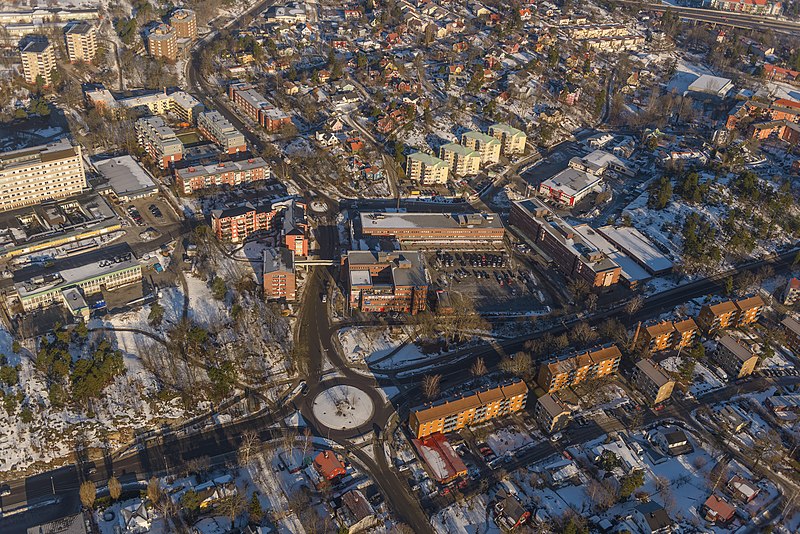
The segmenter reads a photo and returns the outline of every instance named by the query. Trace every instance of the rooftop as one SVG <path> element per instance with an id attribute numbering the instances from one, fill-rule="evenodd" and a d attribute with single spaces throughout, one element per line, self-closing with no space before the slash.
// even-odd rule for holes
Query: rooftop
<path id="1" fill-rule="evenodd" d="M 474 228 L 481 227 L 502 229 L 504 227 L 499 217 L 493 213 L 476 213 L 472 214 L 444 213 L 368 212 L 361 212 L 360 217 L 362 230 L 366 232 L 370 229 L 379 229 L 384 230 L 406 228 Z"/>
<path id="2" fill-rule="evenodd" d="M 149 191 L 157 190 L 157 186 L 147 171 L 130 155 L 125 155 L 118 157 L 99 161 L 94 163 L 95 167 L 102 176 L 108 180 L 109 184 L 114 192 L 118 197 L 135 195 Z"/>
<path id="3" fill-rule="evenodd" d="M 28 42 L 25 46 L 22 51 L 24 53 L 41 53 L 45 51 L 50 48 L 50 44 L 48 40 L 44 39 L 36 39 Z"/>
<path id="4" fill-rule="evenodd" d="M 78 148 L 72 145 L 70 141 L 66 139 L 61 140 L 44 145 L 40 145 L 22 149 L 0 153 L 0 171 L 17 167 L 25 167 L 33 163 L 54 161 L 76 156 L 78 153 Z"/>
<path id="5" fill-rule="evenodd" d="M 221 162 L 215 165 L 205 165 L 191 166 L 175 169 L 176 176 L 184 180 L 188 180 L 195 177 L 219 174 L 230 172 L 242 172 L 254 169 L 268 166 L 267 162 L 261 157 L 257 157 L 246 160 Z"/>
<path id="6" fill-rule="evenodd" d="M 658 366 L 647 359 L 643 359 L 636 362 L 636 367 L 655 384 L 659 388 L 673 380 Z"/>
<path id="7" fill-rule="evenodd" d="M 352 272 L 363 270 L 357 267 L 382 266 L 391 270 L 391 282 L 395 287 L 428 286 L 428 278 L 423 254 L 416 252 L 409 252 L 375 253 L 368 251 L 348 251 L 347 256 L 351 281 L 356 280 L 362 281 L 366 280 L 365 284 L 372 284 L 371 275 L 368 279 L 358 275 L 354 278 Z"/>
<path id="8" fill-rule="evenodd" d="M 452 152 L 464 157 L 474 157 L 479 158 L 480 154 L 476 151 L 475 151 L 457 143 L 448 143 L 441 146 L 440 150 L 448 152 Z"/>
<path id="9" fill-rule="evenodd" d="M 514 137 L 521 136 L 526 136 L 526 134 L 522 131 L 507 124 L 498 123 L 491 126 L 490 129 L 502 132 Z"/>
<path id="10" fill-rule="evenodd" d="M 268 248 L 263 251 L 262 259 L 263 261 L 263 273 L 266 274 L 274 272 L 294 272 L 294 253 L 290 250 L 286 248 Z"/>
<path id="11" fill-rule="evenodd" d="M 602 181 L 602 177 L 570 167 L 561 171 L 555 175 L 542 182 L 540 186 L 546 186 L 554 190 L 560 191 L 569 196 L 577 196 L 595 187 Z"/>
<path id="12" fill-rule="evenodd" d="M 410 154 L 407 158 L 414 161 L 417 161 L 427 166 L 432 167 L 447 167 L 447 163 L 441 159 L 429 154 L 422 152 L 417 152 Z"/>
<path id="13" fill-rule="evenodd" d="M 555 417 L 569 411 L 563 403 L 551 394 L 545 394 L 537 399 L 537 401 L 551 417 Z"/>
<path id="14" fill-rule="evenodd" d="M 479 143 L 484 144 L 495 145 L 500 143 L 499 140 L 487 134 L 477 131 L 468 131 L 462 134 L 462 138 L 469 138 L 477 140 Z"/>
<path id="15" fill-rule="evenodd" d="M 719 340 L 719 345 L 725 348 L 733 354 L 738 359 L 742 362 L 745 362 L 754 357 L 754 354 L 733 337 L 729 335 L 726 335 Z"/>
<path id="16" fill-rule="evenodd" d="M 511 398 L 528 392 L 527 384 L 519 379 L 515 379 L 493 387 L 488 387 L 463 393 L 458 396 L 411 408 L 410 412 L 416 415 L 417 419 L 422 423 L 435 420 L 484 404 L 485 399 L 500 397 L 505 398 Z"/>
<path id="17" fill-rule="evenodd" d="M 597 229 L 597 231 L 603 235 L 650 272 L 654 274 L 658 274 L 666 272 L 672 269 L 673 264 L 668 258 L 652 245 L 646 237 L 636 229 L 632 227 L 616 227 L 609 225 Z"/>

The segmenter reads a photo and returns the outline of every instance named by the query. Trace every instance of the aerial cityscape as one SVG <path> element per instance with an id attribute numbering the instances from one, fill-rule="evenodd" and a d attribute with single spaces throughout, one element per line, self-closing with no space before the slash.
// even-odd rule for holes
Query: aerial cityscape
<path id="1" fill-rule="evenodd" d="M 180 0 L 0 0 L 0 534 L 221 534 L 782 533 L 800 533 L 800 52 L 800 0 Z"/>

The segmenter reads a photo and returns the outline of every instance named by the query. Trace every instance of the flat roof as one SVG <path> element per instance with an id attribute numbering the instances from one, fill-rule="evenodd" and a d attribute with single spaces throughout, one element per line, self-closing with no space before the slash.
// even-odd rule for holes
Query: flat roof
<path id="1" fill-rule="evenodd" d="M 581 224 L 574 227 L 582 237 L 603 252 L 615 263 L 621 268 L 620 276 L 631 282 L 642 282 L 650 279 L 653 276 L 632 259 L 625 254 L 616 249 L 613 245 L 594 229 L 586 224 Z"/>
<path id="2" fill-rule="evenodd" d="M 263 251 L 262 257 L 263 265 L 263 273 L 266 274 L 274 272 L 294 272 L 294 254 L 291 250 L 284 248 L 268 248 Z"/>
<path id="3" fill-rule="evenodd" d="M 268 166 L 267 162 L 261 157 L 257 157 L 246 160 L 221 162 L 213 165 L 194 165 L 183 168 L 177 168 L 174 173 L 182 179 L 187 180 L 195 177 L 220 174 L 228 172 L 243 172 Z"/>
<path id="4" fill-rule="evenodd" d="M 462 139 L 465 137 L 474 139 L 482 143 L 489 144 L 499 144 L 500 142 L 498 139 L 482 132 L 470 130 L 462 134 Z"/>
<path id="5" fill-rule="evenodd" d="M 731 79 L 704 74 L 700 76 L 688 86 L 688 91 L 708 93 L 723 96 L 729 92 L 734 87 Z"/>
<path id="6" fill-rule="evenodd" d="M 48 49 L 50 45 L 49 41 L 45 39 L 46 40 L 33 40 L 28 42 L 25 46 L 23 50 L 24 53 L 41 53 Z"/>
<path id="7" fill-rule="evenodd" d="M 649 240 L 640 232 L 636 229 L 632 227 L 616 227 L 609 225 L 597 229 L 597 231 L 635 260 L 652 274 L 658 274 L 670 271 L 673 267 L 673 263 L 667 257 L 651 244 Z"/>
<path id="8" fill-rule="evenodd" d="M 444 213 L 370 212 L 363 212 L 359 215 L 363 230 L 374 228 L 384 230 L 414 228 L 436 228 L 447 229 L 480 227 L 502 229 L 504 228 L 499 216 L 493 213 L 476 213 L 472 214 Z"/>
<path id="9" fill-rule="evenodd" d="M 130 155 L 126 155 L 118 157 L 99 161 L 94 164 L 100 174 L 107 179 L 114 193 L 119 197 L 132 196 L 149 192 L 156 193 L 158 189 L 154 181 L 147 171 Z"/>
<path id="10" fill-rule="evenodd" d="M 570 167 L 561 171 L 555 175 L 541 182 L 540 186 L 544 185 L 552 189 L 560 191 L 571 196 L 575 196 L 588 190 L 594 187 L 602 181 L 602 177 L 598 176 Z"/>
<path id="11" fill-rule="evenodd" d="M 0 171 L 17 166 L 26 166 L 30 165 L 31 161 L 52 161 L 76 156 L 78 152 L 77 148 L 67 139 L 62 139 L 51 143 L 25 148 L 12 151 L 8 151 L 0 153 Z"/>

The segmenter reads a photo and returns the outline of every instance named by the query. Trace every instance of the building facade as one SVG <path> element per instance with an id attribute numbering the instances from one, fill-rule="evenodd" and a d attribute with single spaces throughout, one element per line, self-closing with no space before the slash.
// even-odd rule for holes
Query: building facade
<path id="1" fill-rule="evenodd" d="M 270 206 L 262 206 L 256 207 L 248 203 L 244 205 L 215 210 L 211 214 L 211 228 L 218 240 L 236 243 L 242 242 L 257 231 L 265 231 L 272 227 L 273 221 L 278 212 Z"/>
<path id="2" fill-rule="evenodd" d="M 156 116 L 142 118 L 136 121 L 135 126 L 138 142 L 156 163 L 160 168 L 164 169 L 169 168 L 171 164 L 180 161 L 183 157 L 183 144 L 172 129 L 168 127 L 162 118 Z"/>
<path id="3" fill-rule="evenodd" d="M 427 294 L 430 281 L 425 264 L 424 256 L 417 252 L 387 252 L 349 251 L 342 259 L 345 268 L 342 270 L 348 290 L 348 304 L 350 308 L 366 312 L 395 312 L 415 314 L 427 310 Z"/>
<path id="4" fill-rule="evenodd" d="M 195 11 L 186 8 L 182 8 L 174 11 L 170 17 L 170 24 L 175 30 L 177 38 L 184 39 L 184 38 L 193 40 L 198 37 L 198 30 L 197 19 Z"/>
<path id="5" fill-rule="evenodd" d="M 267 163 L 263 158 L 258 157 L 246 160 L 222 162 L 215 165 L 201 165 L 174 169 L 175 178 L 178 187 L 185 195 L 189 195 L 200 190 L 215 187 L 225 186 L 234 187 L 241 184 L 270 179 L 271 171 Z"/>
<path id="6" fill-rule="evenodd" d="M 544 389 L 546 393 L 551 394 L 561 389 L 576 385 L 586 381 L 601 378 L 617 372 L 622 355 L 617 346 L 613 344 L 609 344 L 591 349 L 569 353 L 553 361 L 543 363 L 540 367 L 537 377 L 537 383 Z"/>
<path id="7" fill-rule="evenodd" d="M 733 380 L 745 377 L 753 373 L 758 362 L 758 356 L 752 352 L 739 341 L 729 335 L 725 335 L 719 341 L 714 355 L 714 359 L 727 374 L 729 380 Z"/>
<path id="8" fill-rule="evenodd" d="M 736 317 L 738 310 L 735 304 L 731 301 L 726 301 L 716 304 L 703 306 L 697 318 L 697 322 L 705 332 L 710 333 L 736 326 Z"/>
<path id="9" fill-rule="evenodd" d="M 471 176 L 477 174 L 480 170 L 481 159 L 479 153 L 475 151 L 456 143 L 451 143 L 440 146 L 439 158 L 447 163 L 449 170 L 454 174 L 458 176 Z"/>
<path id="10" fill-rule="evenodd" d="M 520 154 L 524 154 L 527 141 L 527 136 L 523 131 L 505 124 L 498 123 L 489 127 L 489 135 L 501 141 L 501 153 L 507 156 Z"/>
<path id="11" fill-rule="evenodd" d="M 52 82 L 52 74 L 56 67 L 55 49 L 49 41 L 45 38 L 36 38 L 38 39 L 28 41 L 20 50 L 22 64 L 25 81 L 34 86 L 40 79 L 44 86 L 49 86 Z"/>
<path id="12" fill-rule="evenodd" d="M 471 248 L 502 247 L 505 236 L 505 229 L 499 217 L 493 213 L 462 214 L 458 213 L 402 213 L 360 212 L 361 232 L 362 236 L 389 237 L 396 239 L 403 248 L 429 248 L 443 245 L 473 247 Z"/>
<path id="13" fill-rule="evenodd" d="M 87 22 L 80 22 L 69 27 L 65 34 L 68 55 L 70 62 L 74 63 L 79 62 L 92 62 L 96 56 L 97 50 L 97 34 L 95 26 Z"/>
<path id="14" fill-rule="evenodd" d="M 177 33 L 173 27 L 167 24 L 161 24 L 150 30 L 147 37 L 148 50 L 151 57 L 174 61 L 177 59 L 178 52 Z"/>
<path id="15" fill-rule="evenodd" d="M 0 153 L 0 212 L 40 203 L 46 200 L 63 198 L 79 194 L 87 187 L 82 155 L 80 145 L 73 146 L 68 140 L 62 140 L 54 143 L 18 150 Z"/>
<path id="16" fill-rule="evenodd" d="M 633 381 L 636 386 L 648 399 L 654 405 L 663 402 L 671 396 L 674 386 L 674 381 L 657 365 L 647 359 L 642 359 L 636 363 L 633 374 Z"/>
<path id="17" fill-rule="evenodd" d="M 263 274 L 262 278 L 264 298 L 268 300 L 283 300 L 289 302 L 293 302 L 296 298 L 296 282 L 295 273 L 294 254 L 291 250 L 283 248 L 270 248 L 264 250 L 262 256 Z"/>
<path id="18" fill-rule="evenodd" d="M 565 428 L 569 423 L 571 411 L 554 395 L 546 394 L 538 398 L 534 410 L 534 416 L 545 431 L 550 434 L 556 433 Z"/>
<path id="19" fill-rule="evenodd" d="M 425 185 L 446 184 L 449 176 L 449 168 L 447 162 L 441 159 L 422 152 L 415 152 L 406 157 L 406 176 L 411 181 Z"/>
<path id="20" fill-rule="evenodd" d="M 419 406 L 411 409 L 409 419 L 409 428 L 418 439 L 436 433 L 449 433 L 466 427 L 518 412 L 525 408 L 528 394 L 528 388 L 524 381 L 515 379 L 494 387 L 467 392 L 459 396 Z"/>
<path id="21" fill-rule="evenodd" d="M 483 164 L 499 163 L 501 148 L 501 140 L 481 132 L 473 131 L 469 131 L 462 134 L 461 141 L 462 145 L 470 149 L 479 153 Z"/>
<path id="22" fill-rule="evenodd" d="M 670 349 L 681 350 L 689 347 L 693 345 L 697 336 L 698 328 L 694 320 L 690 318 L 678 321 L 663 321 L 659 323 L 643 327 L 641 331 L 642 343 L 652 352 L 657 352 Z"/>
<path id="23" fill-rule="evenodd" d="M 228 154 L 234 154 L 246 151 L 246 144 L 244 135 L 233 126 L 222 114 L 217 111 L 204 111 L 198 115 L 197 123 L 199 131 L 206 137 L 218 145 Z"/>
<path id="24" fill-rule="evenodd" d="M 290 116 L 281 110 L 277 109 L 249 84 L 243 83 L 234 83 L 229 86 L 229 96 L 237 107 L 249 118 L 270 132 L 276 132 L 285 126 L 290 125 L 292 121 Z"/>

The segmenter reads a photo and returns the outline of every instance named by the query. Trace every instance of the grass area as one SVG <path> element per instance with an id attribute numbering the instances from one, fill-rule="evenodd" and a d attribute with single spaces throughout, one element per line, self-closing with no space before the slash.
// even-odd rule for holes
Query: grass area
<path id="1" fill-rule="evenodd" d="M 200 136 L 196 131 L 188 131 L 177 134 L 177 136 L 184 145 L 190 145 L 198 143 L 204 140 Z"/>

